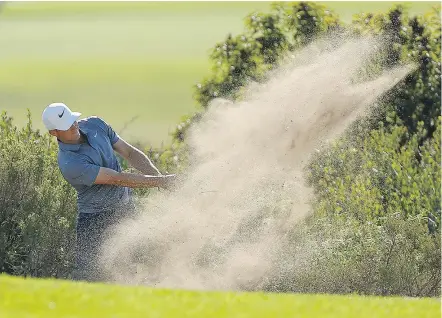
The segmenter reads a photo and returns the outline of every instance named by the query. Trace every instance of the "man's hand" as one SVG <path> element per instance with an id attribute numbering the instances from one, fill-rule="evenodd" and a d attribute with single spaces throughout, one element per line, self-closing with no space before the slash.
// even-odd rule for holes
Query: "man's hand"
<path id="1" fill-rule="evenodd" d="M 176 175 L 174 174 L 170 174 L 168 175 L 163 175 L 163 176 L 165 179 L 164 185 L 161 187 L 165 189 L 171 190 L 175 184 L 176 180 Z"/>

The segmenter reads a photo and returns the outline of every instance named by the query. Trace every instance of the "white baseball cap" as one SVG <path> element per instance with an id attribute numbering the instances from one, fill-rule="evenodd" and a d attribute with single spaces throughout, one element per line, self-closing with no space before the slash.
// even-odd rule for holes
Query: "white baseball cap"
<path id="1" fill-rule="evenodd" d="M 77 112 L 73 112 L 63 103 L 56 102 L 58 103 L 53 103 L 47 106 L 44 110 L 42 114 L 42 119 L 44 124 L 48 130 L 53 130 L 55 129 L 64 131 L 68 130 L 79 117 L 80 117 L 81 113 Z"/>

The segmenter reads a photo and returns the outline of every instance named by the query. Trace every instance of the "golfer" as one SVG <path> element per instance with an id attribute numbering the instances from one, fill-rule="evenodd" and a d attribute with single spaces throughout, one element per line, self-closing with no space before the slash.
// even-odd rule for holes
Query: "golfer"
<path id="1" fill-rule="evenodd" d="M 78 211 L 76 229 L 76 263 L 73 278 L 77 280 L 97 281 L 104 279 L 100 274 L 97 260 L 100 250 L 100 246 L 108 233 L 107 231 L 121 219 L 132 215 L 135 207 L 131 197 L 131 188 L 142 187 L 154 187 L 169 188 L 175 180 L 175 175 L 162 175 L 145 154 L 122 139 L 104 120 L 94 116 L 79 120 L 81 113 L 73 112 L 64 103 L 52 103 L 45 108 L 42 114 L 43 123 L 51 135 L 57 138 L 59 148 L 58 157 L 58 166 L 65 180 L 74 187 L 77 193 L 77 203 Z M 118 153 L 142 174 L 126 173 L 122 171 L 114 151 Z"/>

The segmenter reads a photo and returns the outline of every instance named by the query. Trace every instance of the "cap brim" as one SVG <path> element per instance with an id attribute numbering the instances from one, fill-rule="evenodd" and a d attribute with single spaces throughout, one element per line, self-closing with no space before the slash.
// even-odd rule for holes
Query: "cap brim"
<path id="1" fill-rule="evenodd" d="M 64 125 L 59 128 L 56 129 L 60 130 L 65 131 L 69 129 L 74 123 L 81 115 L 81 113 L 77 112 L 72 112 L 72 116 L 70 117 L 68 121 L 66 121 Z"/>

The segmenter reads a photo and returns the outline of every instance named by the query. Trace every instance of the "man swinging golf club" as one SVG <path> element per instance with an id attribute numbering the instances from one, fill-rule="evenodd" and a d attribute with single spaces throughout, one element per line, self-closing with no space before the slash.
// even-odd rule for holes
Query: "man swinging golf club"
<path id="1" fill-rule="evenodd" d="M 58 157 L 59 168 L 66 181 L 74 187 L 77 192 L 77 204 L 78 210 L 76 230 L 77 234 L 76 255 L 76 268 L 73 279 L 93 281 L 102 279 L 99 274 L 97 259 L 99 248 L 109 228 L 123 218 L 131 215 L 134 211 L 134 206 L 131 196 L 132 188 L 141 187 L 153 187 L 170 188 L 175 180 L 175 175 L 162 175 L 145 154 L 125 141 L 102 119 L 94 116 L 79 120 L 81 113 L 73 112 L 64 103 L 52 103 L 45 108 L 42 115 L 43 123 L 51 135 L 57 138 L 59 148 Z M 143 174 L 121 172 L 121 168 L 114 151 L 121 155 L 131 165 Z"/>

